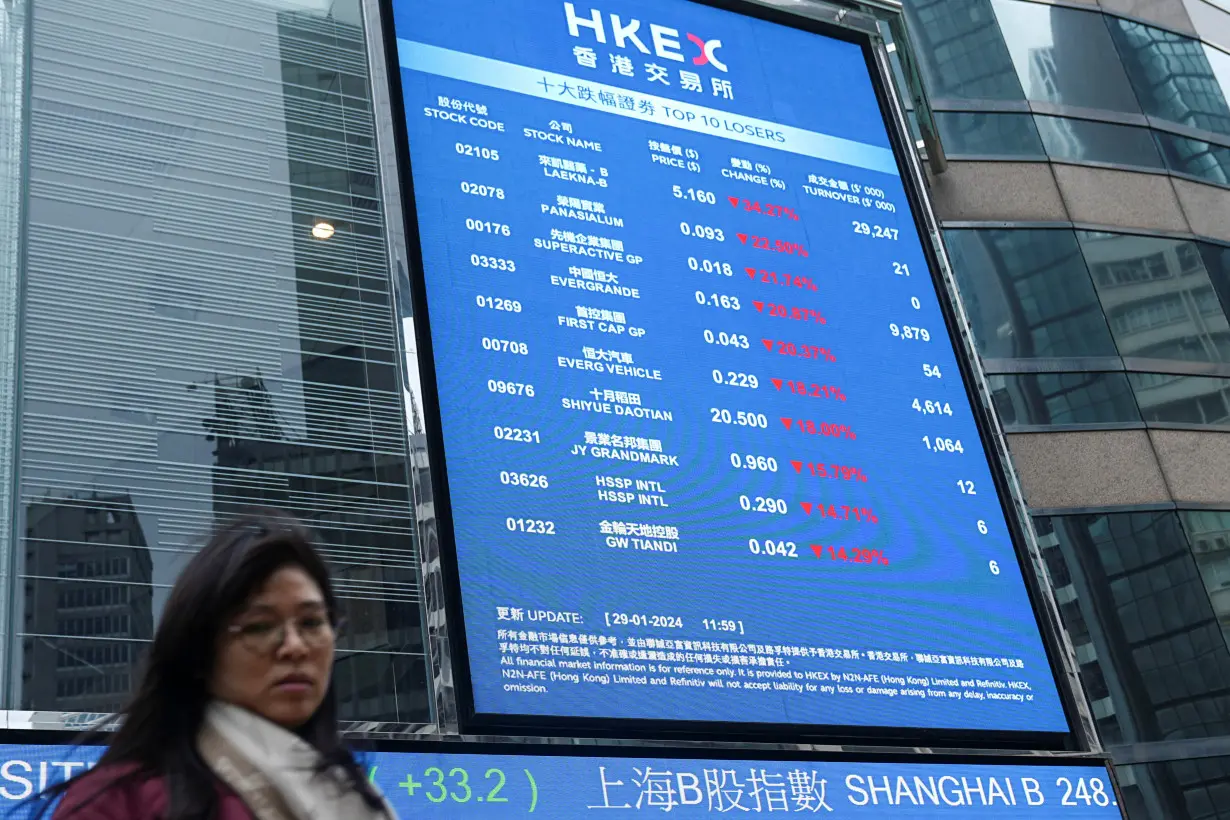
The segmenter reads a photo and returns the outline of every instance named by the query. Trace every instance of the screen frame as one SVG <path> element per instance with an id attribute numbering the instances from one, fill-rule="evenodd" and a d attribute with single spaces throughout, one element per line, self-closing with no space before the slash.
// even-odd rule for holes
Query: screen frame
<path id="1" fill-rule="evenodd" d="M 599 718 L 476 712 L 475 708 L 443 434 L 417 206 L 392 0 L 377 0 L 387 77 L 397 177 L 396 188 L 401 204 L 426 443 L 443 585 L 443 609 L 456 717 L 463 731 L 487 734 L 501 733 L 648 739 L 711 740 L 718 736 L 729 741 L 846 744 L 932 748 L 1079 751 L 1091 747 L 1074 729 L 1081 726 L 1078 697 L 1067 684 L 1063 641 L 1043 614 L 1046 591 L 1035 574 L 1023 521 L 1024 504 L 1008 477 L 1000 428 L 978 388 L 984 381 L 962 320 L 958 294 L 945 277 L 947 266 L 931 240 L 938 227 L 918 168 L 908 161 L 914 145 L 892 93 L 881 42 L 870 34 L 778 7 L 770 0 L 683 0 L 858 45 L 862 51 L 914 223 L 999 500 L 1069 730 L 1065 732 L 1037 732 L 991 729 L 948 729 L 750 722 L 652 720 L 632 717 Z"/>

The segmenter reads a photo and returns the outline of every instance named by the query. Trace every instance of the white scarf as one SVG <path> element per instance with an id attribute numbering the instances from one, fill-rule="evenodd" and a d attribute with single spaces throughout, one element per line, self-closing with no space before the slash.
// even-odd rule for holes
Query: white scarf
<path id="1" fill-rule="evenodd" d="M 258 820 L 396 820 L 396 814 L 386 802 L 381 809 L 372 809 L 347 782 L 339 770 L 316 774 L 320 753 L 297 735 L 241 707 L 216 701 L 208 706 L 198 742 L 198 749 L 213 772 L 238 794 Z"/>

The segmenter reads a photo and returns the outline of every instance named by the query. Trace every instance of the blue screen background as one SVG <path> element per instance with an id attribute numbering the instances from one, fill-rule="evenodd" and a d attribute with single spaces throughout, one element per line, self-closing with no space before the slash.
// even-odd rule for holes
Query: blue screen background
<path id="1" fill-rule="evenodd" d="M 575 14 L 603 13 L 605 44 L 586 29 L 571 37 L 562 3 L 551 0 L 394 1 L 394 10 L 475 708 L 486 714 L 1064 732 L 1067 724 L 905 194 L 862 52 L 853 44 L 679 0 L 575 3 Z M 831 692 L 662 683 L 529 682 L 507 677 L 529 645 L 555 646 L 547 633 L 579 634 L 589 654 L 542 658 L 644 665 L 665 681 L 676 667 L 723 667 L 735 682 L 766 668 Z M 574 453 L 591 432 L 656 439 L 679 466 L 609 460 Z M 638 34 L 650 49 L 649 23 L 676 29 L 685 63 L 615 45 L 610 14 L 642 21 Z M 622 240 L 626 261 L 602 261 L 534 246 L 556 229 Z M 629 522 L 677 528 L 677 553 L 613 547 L 601 522 Z M 639 419 L 563 408 L 563 400 L 593 400 L 605 389 L 640 393 L 642 407 L 669 410 L 674 420 Z M 568 88 L 589 82 L 658 101 L 654 121 L 570 98 Z M 561 368 L 558 358 L 583 359 L 585 347 L 630 354 L 637 366 L 660 371 L 661 381 Z M 596 475 L 659 482 L 668 508 L 599 499 Z M 639 290 L 637 299 L 561 287 L 572 266 L 598 269 Z M 561 195 L 601 202 L 623 227 L 591 224 L 542 212 Z M 720 126 L 709 131 L 671 127 L 660 100 L 705 107 Z M 749 117 L 790 129 L 785 142 L 731 139 L 725 124 Z M 565 326 L 579 306 L 625 313 L 621 334 Z M 606 186 L 547 176 L 544 155 L 581 163 Z M 878 525 L 804 513 L 803 503 L 873 509 Z M 840 387 L 845 401 L 775 390 L 772 378 Z M 857 467 L 867 481 L 819 479 L 789 462 Z M 739 233 L 803 244 L 810 255 L 768 252 L 736 238 Z M 765 414 L 767 430 L 713 422 L 715 409 Z M 728 70 L 692 63 L 698 50 L 684 34 L 722 42 L 716 54 Z M 825 323 L 771 316 L 755 302 L 819 310 Z M 526 137 L 526 128 L 601 143 L 601 152 Z M 735 469 L 730 454 L 772 456 L 777 472 Z M 879 551 L 889 563 L 835 560 L 826 547 Z M 678 146 L 694 168 L 661 164 L 650 142 Z M 748 540 L 794 543 L 797 558 L 753 553 Z M 777 354 L 781 342 L 827 349 L 835 361 Z M 763 271 L 809 277 L 816 288 L 768 285 Z M 743 509 L 740 498 L 784 500 L 786 515 Z M 846 426 L 858 437 L 807 435 L 805 421 Z M 501 472 L 547 477 L 548 488 L 503 485 Z M 755 375 L 756 390 L 715 383 L 713 372 Z M 534 397 L 490 392 L 489 379 L 534 386 Z M 747 337 L 747 349 L 705 343 L 705 330 Z M 525 343 L 528 356 L 483 349 L 483 338 Z M 799 220 L 747 211 L 751 201 L 793 208 Z M 509 519 L 552 523 L 554 535 L 509 530 Z M 740 160 L 774 181 L 766 184 L 730 178 Z M 535 431 L 536 444 L 496 438 L 498 426 Z M 722 230 L 722 243 L 683 234 L 680 223 Z M 524 620 L 540 611 L 576 613 L 564 626 Z M 688 259 L 727 262 L 732 276 L 693 270 Z M 893 337 L 889 324 L 926 328 L 930 341 Z M 963 453 L 928 451 L 923 436 L 961 442 Z M 510 236 L 467 230 L 467 219 L 508 226 Z M 866 199 L 855 203 L 814 194 L 817 187 L 848 194 L 855 185 Z M 480 298 L 517 300 L 518 313 L 477 306 Z M 715 205 L 677 196 L 674 186 L 714 193 Z M 916 412 L 913 399 L 951 406 L 952 415 Z M 669 68 L 670 87 L 648 80 L 648 62 Z M 658 660 L 611 658 L 610 649 L 664 654 Z M 702 91 L 683 91 L 680 69 L 701 75 Z M 461 183 L 502 189 L 504 198 L 467 194 Z M 635 77 L 613 71 L 611 56 L 631 57 Z M 697 304 L 702 299 L 738 298 L 739 311 Z M 596 68 L 580 64 L 576 46 L 594 49 Z M 474 264 L 479 258 L 514 262 L 515 271 Z M 462 152 L 461 146 L 498 151 L 498 161 Z M 523 68 L 543 74 L 539 92 L 528 87 Z M 730 81 L 733 98 L 713 92 L 714 79 Z M 429 109 L 459 113 L 463 123 L 428 114 Z M 1019 701 L 985 697 L 999 690 L 1021 695 Z"/>

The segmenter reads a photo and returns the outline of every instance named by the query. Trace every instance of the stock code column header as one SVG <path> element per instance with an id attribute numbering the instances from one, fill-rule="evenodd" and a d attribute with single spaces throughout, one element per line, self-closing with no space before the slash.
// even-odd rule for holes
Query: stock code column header
<path id="1" fill-rule="evenodd" d="M 480 717 L 607 718 L 877 728 L 1067 732 L 1067 722 L 861 45 L 681 0 L 624 0 L 596 6 L 552 0 L 393 0 L 400 72 L 474 710 Z"/>

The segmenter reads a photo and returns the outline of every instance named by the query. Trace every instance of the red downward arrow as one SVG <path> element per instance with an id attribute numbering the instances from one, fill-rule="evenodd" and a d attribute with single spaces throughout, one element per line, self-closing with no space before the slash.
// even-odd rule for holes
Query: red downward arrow
<path id="1" fill-rule="evenodd" d="M 756 308 L 758 312 L 762 312 L 765 302 L 761 301 L 753 301 L 753 303 Z"/>
<path id="2" fill-rule="evenodd" d="M 824 558 L 823 551 L 824 549 L 822 545 L 815 544 L 811 544 L 810 546 L 817 558 Z"/>
<path id="3" fill-rule="evenodd" d="M 728 199 L 732 205 L 732 207 L 737 207 L 739 202 L 740 198 L 736 196 L 728 196 Z"/>
<path id="4" fill-rule="evenodd" d="M 782 386 L 784 380 L 777 378 L 771 378 L 771 382 L 775 385 L 776 389 L 780 390 Z"/>
<path id="5" fill-rule="evenodd" d="M 786 429 L 790 429 L 793 424 L 794 419 L 790 418 L 783 417 L 780 419 Z"/>
<path id="6" fill-rule="evenodd" d="M 811 515 L 813 504 L 809 502 L 800 502 L 800 505 L 804 510 L 807 515 Z"/>
<path id="7" fill-rule="evenodd" d="M 767 351 L 772 351 L 774 340 L 770 339 L 762 339 L 762 342 L 765 346 Z"/>
<path id="8" fill-rule="evenodd" d="M 756 269 L 748 267 L 749 268 L 745 268 L 745 271 L 749 277 L 754 279 L 756 275 Z"/>
<path id="9" fill-rule="evenodd" d="M 796 472 L 800 473 L 804 462 L 791 460 L 793 461 L 790 462 L 796 470 Z"/>
<path id="10" fill-rule="evenodd" d="M 746 244 L 748 237 L 747 233 L 737 233 L 736 236 L 740 239 L 741 243 Z"/>

